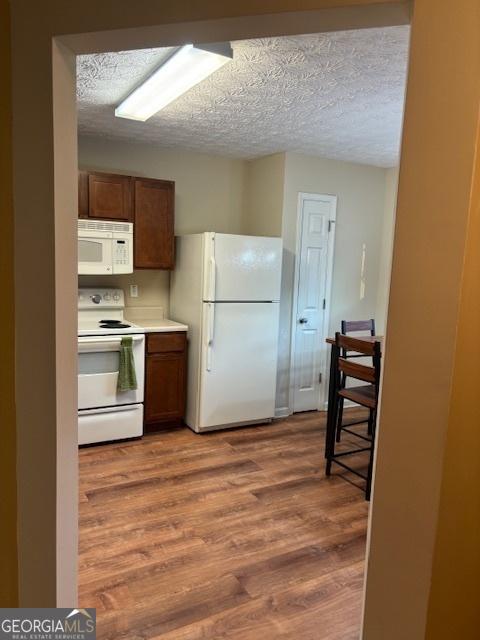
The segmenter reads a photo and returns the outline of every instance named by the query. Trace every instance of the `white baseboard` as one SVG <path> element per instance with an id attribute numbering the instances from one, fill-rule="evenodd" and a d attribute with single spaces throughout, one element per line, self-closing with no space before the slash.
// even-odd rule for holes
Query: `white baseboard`
<path id="1" fill-rule="evenodd" d="M 290 416 L 292 413 L 289 408 L 290 407 L 279 407 L 275 409 L 275 418 L 279 418 L 286 417 Z"/>
<path id="2" fill-rule="evenodd" d="M 344 399 L 344 408 L 361 408 L 360 405 L 357 404 L 349 400 Z M 329 402 L 325 401 L 324 406 L 324 411 L 328 411 L 328 403 Z"/>
<path id="3" fill-rule="evenodd" d="M 294 414 L 289 407 L 279 407 L 275 409 L 275 418 L 282 418 L 287 417 Z M 359 407 L 359 405 L 349 400 L 344 400 L 344 408 L 352 408 Z M 319 407 L 318 411 L 328 411 L 328 401 L 323 404 L 324 405 Z"/>

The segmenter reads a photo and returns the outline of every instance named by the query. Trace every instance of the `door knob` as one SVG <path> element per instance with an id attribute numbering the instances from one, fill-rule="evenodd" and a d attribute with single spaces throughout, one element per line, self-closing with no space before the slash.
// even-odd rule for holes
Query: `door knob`
<path id="1" fill-rule="evenodd" d="M 308 323 L 308 319 L 304 317 L 303 317 L 298 320 L 298 321 L 300 324 L 304 324 Z"/>

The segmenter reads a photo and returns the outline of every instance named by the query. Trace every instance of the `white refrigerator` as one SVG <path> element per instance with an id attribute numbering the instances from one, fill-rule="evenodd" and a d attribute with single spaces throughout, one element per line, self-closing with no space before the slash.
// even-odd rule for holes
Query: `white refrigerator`
<path id="1" fill-rule="evenodd" d="M 208 232 L 176 237 L 176 265 L 171 277 L 170 310 L 171 318 L 189 325 L 188 373 L 186 424 L 195 431 L 200 432 L 267 421 L 274 416 L 275 402 L 282 253 L 282 240 L 278 238 L 235 235 Z"/>

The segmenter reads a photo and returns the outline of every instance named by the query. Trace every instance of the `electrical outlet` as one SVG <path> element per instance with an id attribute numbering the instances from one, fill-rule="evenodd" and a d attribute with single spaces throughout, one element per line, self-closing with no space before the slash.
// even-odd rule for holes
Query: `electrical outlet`
<path id="1" fill-rule="evenodd" d="M 135 298 L 139 297 L 138 296 L 138 285 L 134 284 L 130 285 L 130 297 Z"/>

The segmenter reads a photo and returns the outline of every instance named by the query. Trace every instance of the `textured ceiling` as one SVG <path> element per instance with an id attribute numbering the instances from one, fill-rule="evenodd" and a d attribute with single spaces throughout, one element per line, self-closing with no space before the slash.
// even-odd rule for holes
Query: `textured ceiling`
<path id="1" fill-rule="evenodd" d="M 141 142 L 153 142 L 163 146 L 243 158 L 252 158 L 282 151 L 294 151 L 331 158 L 388 167 L 396 165 L 398 158 L 406 72 L 409 27 L 388 28 L 232 42 L 235 59 L 144 123 L 115 118 L 113 109 L 136 86 L 156 68 L 172 50 L 166 48 L 79 56 L 77 89 L 80 133 Z"/>

